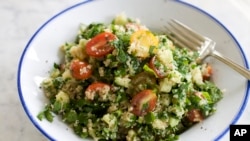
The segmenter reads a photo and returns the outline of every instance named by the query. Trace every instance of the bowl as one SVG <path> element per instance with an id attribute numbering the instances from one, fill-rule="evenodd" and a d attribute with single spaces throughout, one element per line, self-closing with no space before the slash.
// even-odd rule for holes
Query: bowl
<path id="1" fill-rule="evenodd" d="M 96 0 L 88 0 L 74 5 L 55 15 L 42 25 L 34 34 L 28 42 L 21 56 L 18 68 L 18 78 L 17 82 L 19 95 L 22 105 L 27 115 L 36 128 L 46 136 L 49 140 L 72 141 L 80 141 L 84 140 L 75 135 L 69 126 L 62 122 L 59 117 L 55 117 L 53 123 L 46 121 L 40 121 L 37 117 L 38 113 L 42 111 L 48 100 L 44 95 L 40 87 L 42 80 L 48 76 L 48 72 L 52 67 L 55 62 L 60 62 L 60 56 L 59 47 L 65 42 L 74 40 L 80 24 L 81 23 L 89 24 L 93 22 L 101 22 L 108 23 L 116 14 L 124 12 L 128 17 L 137 18 L 150 29 L 155 32 L 164 33 L 167 22 L 171 19 L 176 19 L 186 24 L 192 28 L 214 40 L 217 44 L 216 49 L 236 62 L 243 66 L 248 67 L 246 58 L 239 44 L 232 34 L 216 19 L 204 11 L 196 7 L 184 2 L 179 1 L 157 0 L 159 1 L 145 0 L 104 0 L 100 1 Z M 230 68 L 224 64 L 212 58 L 208 58 L 208 62 L 212 65 L 214 69 L 213 80 L 216 85 L 225 91 L 223 97 L 216 106 L 217 110 L 216 113 L 202 122 L 195 125 L 180 135 L 180 141 L 189 140 L 201 140 L 205 141 L 216 140 L 229 140 L 229 136 L 225 136 L 229 131 L 229 125 L 236 123 L 240 117 L 244 110 L 248 96 L 249 88 L 248 81 Z"/>

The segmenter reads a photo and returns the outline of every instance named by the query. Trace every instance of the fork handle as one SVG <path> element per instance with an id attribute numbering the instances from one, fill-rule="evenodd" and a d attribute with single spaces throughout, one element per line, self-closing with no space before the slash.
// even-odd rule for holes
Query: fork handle
<path id="1" fill-rule="evenodd" d="M 211 53 L 211 56 L 215 57 L 217 59 L 226 64 L 232 68 L 236 71 L 238 72 L 243 76 L 249 80 L 250 80 L 250 70 L 249 70 L 246 68 L 236 63 L 230 59 L 224 56 L 219 52 L 215 50 Z"/>

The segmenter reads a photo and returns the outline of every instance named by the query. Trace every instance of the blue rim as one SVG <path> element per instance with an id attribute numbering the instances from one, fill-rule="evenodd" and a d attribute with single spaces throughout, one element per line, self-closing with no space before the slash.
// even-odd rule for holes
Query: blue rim
<path id="1" fill-rule="evenodd" d="M 96 0 L 86 0 L 70 7 L 62 11 L 51 18 L 40 27 L 34 34 L 28 42 L 21 56 L 20 61 L 18 67 L 17 84 L 19 96 L 20 100 L 27 115 L 31 121 L 39 131 L 49 139 L 51 140 L 55 140 L 40 127 L 38 123 L 34 120 L 29 112 L 28 108 L 25 103 L 23 97 L 21 86 L 20 77 L 22 65 L 25 54 L 33 40 L 40 31 L 48 24 L 53 20 L 64 13 L 84 4 L 86 4 Z M 236 39 L 228 29 L 220 22 L 214 17 L 208 13 L 197 7 L 186 2 L 185 2 L 178 0 L 172 0 L 174 1 L 187 6 L 200 12 L 209 17 L 221 26 L 232 38 L 239 48 L 245 63 L 245 65 L 248 69 L 249 67 L 248 62 L 242 48 Z M 238 113 L 234 118 L 231 123 L 231 124 L 235 124 L 238 120 L 244 111 L 248 100 L 248 97 L 250 85 L 250 81 L 247 82 L 247 87 L 245 95 L 244 100 Z M 221 132 L 214 140 L 216 141 L 222 138 L 229 130 L 229 126 Z"/>

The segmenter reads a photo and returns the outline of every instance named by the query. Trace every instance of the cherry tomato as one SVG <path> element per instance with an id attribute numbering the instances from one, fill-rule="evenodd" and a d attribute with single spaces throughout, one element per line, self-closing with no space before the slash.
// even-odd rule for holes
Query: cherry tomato
<path id="1" fill-rule="evenodd" d="M 165 71 L 164 73 L 164 68 L 163 67 L 165 66 L 161 65 L 157 67 L 155 63 L 156 63 L 156 56 L 155 56 L 153 57 L 152 57 L 149 63 L 149 66 L 152 70 L 153 68 L 153 70 L 158 77 L 159 78 L 163 78 L 167 75 Z M 160 68 L 161 67 L 163 68 Z"/>
<path id="2" fill-rule="evenodd" d="M 139 30 L 135 32 L 130 36 L 130 45 L 135 46 L 137 47 L 128 48 L 128 52 L 136 56 L 136 57 L 145 58 L 149 57 L 150 55 L 150 47 L 154 47 L 158 47 L 159 41 L 157 37 L 154 34 L 147 30 Z M 153 52 L 157 51 L 156 50 L 156 48 L 152 50 L 154 51 Z"/>
<path id="3" fill-rule="evenodd" d="M 102 57 L 113 51 L 114 47 L 112 46 L 111 46 L 110 42 L 116 39 L 116 36 L 113 34 L 108 32 L 104 32 L 102 33 L 101 33 L 92 38 L 91 40 L 87 42 L 86 46 L 85 50 L 86 48 L 86 52 L 89 56 L 96 57 Z"/>
<path id="4" fill-rule="evenodd" d="M 71 63 L 70 68 L 72 76 L 76 79 L 86 79 L 90 77 L 92 73 L 92 69 L 91 65 L 90 65 L 86 62 L 82 61 L 75 59 L 77 60 L 73 60 Z"/>
<path id="5" fill-rule="evenodd" d="M 138 116 L 142 116 L 148 113 L 149 112 L 153 111 L 156 106 L 157 98 L 156 94 L 151 90 L 147 90 L 149 89 L 145 90 L 144 90 L 135 95 L 132 99 L 131 103 L 133 107 L 132 113 Z"/>
<path id="6" fill-rule="evenodd" d="M 212 75 L 212 68 L 210 64 L 205 64 L 205 66 L 202 70 L 202 75 L 204 80 L 209 80 Z"/>
<path id="7" fill-rule="evenodd" d="M 194 122 L 199 122 L 203 120 L 204 118 L 200 110 L 198 109 L 191 109 L 191 110 L 187 112 L 187 117 L 189 121 Z"/>
<path id="8" fill-rule="evenodd" d="M 95 82 L 91 84 L 87 87 L 87 88 L 85 92 L 85 94 L 86 98 L 90 100 L 94 100 L 95 96 L 100 95 L 98 96 L 102 98 L 101 99 L 105 100 L 107 95 L 107 93 L 108 95 L 111 89 L 110 85 L 109 85 L 105 83 L 99 82 Z"/>

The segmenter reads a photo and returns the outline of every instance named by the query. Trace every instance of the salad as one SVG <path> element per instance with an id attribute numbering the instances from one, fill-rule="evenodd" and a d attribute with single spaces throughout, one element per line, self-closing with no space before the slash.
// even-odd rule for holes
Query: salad
<path id="1" fill-rule="evenodd" d="M 49 76 L 41 82 L 41 87 L 49 101 L 44 108 L 38 115 L 39 120 L 46 119 L 52 123 L 54 116 L 58 116 L 73 129 L 76 134 L 83 138 L 91 138 L 97 141 L 107 140 L 148 141 L 166 141 L 177 140 L 179 135 L 193 125 L 202 121 L 216 111 L 215 105 L 222 97 L 222 92 L 210 79 L 212 75 L 212 66 L 207 63 L 200 63 L 197 61 L 198 53 L 184 48 L 179 48 L 169 39 L 167 35 L 155 33 L 149 29 L 138 20 L 132 19 L 121 13 L 113 19 L 109 24 L 99 23 L 92 23 L 88 25 L 81 24 L 79 31 L 76 36 L 75 41 L 64 43 L 60 48 L 64 55 L 61 62 L 54 63 Z"/>

